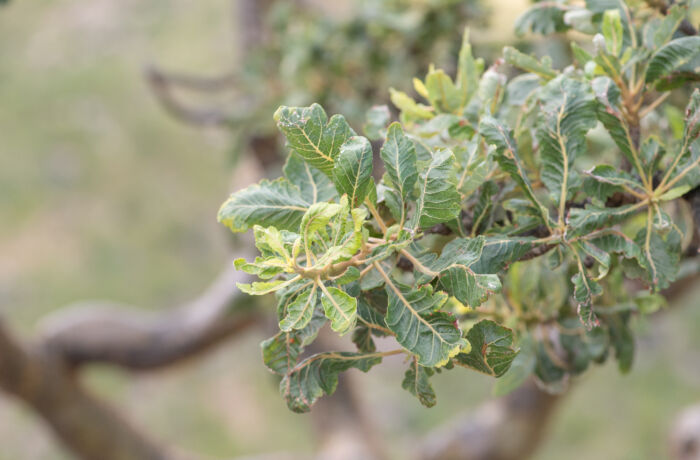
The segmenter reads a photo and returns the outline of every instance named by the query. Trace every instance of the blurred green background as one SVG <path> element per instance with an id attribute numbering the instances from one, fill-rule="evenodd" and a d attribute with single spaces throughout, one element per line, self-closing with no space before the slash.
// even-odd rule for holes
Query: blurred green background
<path id="1" fill-rule="evenodd" d="M 110 299 L 150 309 L 170 308 L 197 295 L 229 260 L 227 231 L 215 222 L 217 207 L 231 191 L 241 187 L 245 171 L 233 169 L 230 135 L 221 129 L 196 129 L 173 120 L 157 105 L 141 75 L 144 63 L 155 62 L 174 69 L 195 69 L 202 74 L 217 74 L 237 60 L 230 0 L 205 1 L 63 0 L 52 2 L 11 2 L 0 10 L 0 311 L 17 330 L 31 338 L 39 319 L 68 304 L 85 299 Z M 197 360 L 151 374 L 132 375 L 112 368 L 92 368 L 85 377 L 89 386 L 131 416 L 135 423 L 170 444 L 217 458 L 272 451 L 312 451 L 314 439 L 307 417 L 290 413 L 278 394 L 276 381 L 261 364 L 258 343 L 269 334 L 254 330 Z M 594 370 L 578 381 L 560 409 L 538 459 L 663 459 L 668 428 L 678 410 L 700 400 L 700 313 L 696 296 L 690 296 L 672 309 L 637 325 L 640 339 L 636 362 L 631 375 L 621 376 L 612 364 Z M 400 360 L 388 360 L 386 365 L 354 378 L 397 459 L 409 452 L 411 440 L 489 397 L 491 381 L 474 373 L 456 371 L 435 377 L 438 407 L 426 410 L 399 387 L 403 372 Z M 0 460 L 71 458 L 43 427 L 39 418 L 0 394 Z M 473 35 L 476 40 L 508 43 L 514 19 L 527 3 L 523 0 L 488 2 L 494 13 L 490 29 Z M 454 41 L 459 42 L 461 30 L 454 30 Z"/>

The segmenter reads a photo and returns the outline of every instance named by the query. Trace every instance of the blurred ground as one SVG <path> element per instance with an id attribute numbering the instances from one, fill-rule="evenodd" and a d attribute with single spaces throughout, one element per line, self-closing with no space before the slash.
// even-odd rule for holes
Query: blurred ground
<path id="1" fill-rule="evenodd" d="M 228 140 L 224 132 L 194 130 L 172 120 L 155 104 L 140 75 L 141 64 L 154 60 L 174 69 L 194 69 L 213 75 L 235 59 L 228 0 L 193 2 L 182 0 L 139 2 L 132 0 L 65 0 L 54 2 L 13 2 L 0 10 L 0 312 L 29 337 L 40 317 L 73 301 L 94 298 L 112 299 L 148 308 L 165 308 L 196 295 L 228 260 L 225 231 L 214 222 L 217 208 L 233 187 Z M 93 369 L 86 378 L 91 387 L 127 412 L 137 424 L 174 445 L 216 457 L 276 450 L 303 451 L 311 449 L 313 436 L 305 417 L 289 413 L 276 390 L 276 383 L 260 363 L 258 343 L 264 336 L 253 332 L 199 361 L 147 376 L 133 376 L 108 368 Z M 662 459 L 666 434 L 673 416 L 681 407 L 697 402 L 700 383 L 700 308 L 692 295 L 685 304 L 642 325 L 639 358 L 631 375 L 621 376 L 610 364 L 583 377 L 565 402 L 539 459 Z M 398 459 L 408 451 L 410 440 L 488 396 L 490 380 L 459 370 L 435 378 L 439 406 L 425 410 L 399 388 L 403 372 L 400 360 L 355 377 Z M 0 398 L 0 460 L 68 458 L 31 413 L 9 400 Z M 492 36 L 505 40 L 518 9 L 504 0 L 506 14 L 495 14 Z"/>

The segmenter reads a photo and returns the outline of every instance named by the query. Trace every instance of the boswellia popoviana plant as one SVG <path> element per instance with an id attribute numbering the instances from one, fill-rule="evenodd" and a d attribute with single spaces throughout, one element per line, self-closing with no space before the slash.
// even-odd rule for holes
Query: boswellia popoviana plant
<path id="1" fill-rule="evenodd" d="M 307 412 L 320 396 L 334 392 L 339 373 L 354 367 L 366 372 L 388 355 L 406 355 L 407 368 L 402 386 L 429 407 L 437 400 L 429 380 L 434 373 L 462 366 L 496 377 L 499 395 L 514 389 L 530 376 L 552 389 L 613 354 L 623 372 L 630 369 L 634 347 L 629 318 L 658 309 L 665 302 L 659 292 L 676 279 L 694 224 L 684 195 L 700 185 L 700 91 L 689 88 L 700 79 L 700 38 L 678 30 L 689 14 L 689 5 L 679 2 L 663 14 L 647 6 L 629 6 L 621 0 L 588 0 L 584 2 L 538 2 L 516 24 L 518 30 L 545 34 L 573 29 L 592 36 L 590 43 L 571 43 L 575 65 L 557 71 L 547 57 L 539 59 L 506 46 L 502 58 L 485 71 L 483 61 L 473 57 L 466 32 L 454 80 L 443 71 L 431 67 L 424 80 L 414 79 L 415 92 L 425 101 L 419 102 L 403 92 L 390 90 L 401 121 L 391 123 L 387 106 L 370 109 L 362 137 L 339 115 L 328 116 L 320 105 L 279 108 L 273 117 L 290 150 L 282 176 L 234 193 L 221 207 L 218 219 L 236 233 L 252 229 L 260 255 L 254 261 L 236 260 L 235 267 L 261 279 L 238 287 L 248 294 L 276 296 L 280 333 L 262 343 L 264 364 L 282 377 L 281 391 L 292 411 Z M 350 334 L 357 350 L 323 352 L 300 358 L 325 323 L 339 335 Z M 383 176 L 375 182 L 372 141 L 379 141 Z M 684 113 L 666 101 L 674 89 L 678 98 L 688 96 Z M 509 80 L 504 72 L 508 65 L 523 72 Z M 374 338 L 383 337 L 381 352 Z"/>

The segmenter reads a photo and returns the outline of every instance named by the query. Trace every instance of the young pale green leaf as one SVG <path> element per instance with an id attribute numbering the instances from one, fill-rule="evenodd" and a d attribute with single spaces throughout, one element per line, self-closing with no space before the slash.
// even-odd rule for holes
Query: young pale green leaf
<path id="1" fill-rule="evenodd" d="M 572 187 L 572 165 L 576 158 L 586 150 L 586 134 L 596 123 L 594 99 L 588 85 L 561 75 L 548 83 L 541 91 L 541 109 L 537 127 L 537 136 L 540 143 L 541 171 L 541 179 L 549 190 L 555 203 L 563 205 L 570 195 Z"/>
<path id="2" fill-rule="evenodd" d="M 279 323 L 280 329 L 285 332 L 296 329 L 301 329 L 307 326 L 311 320 L 315 310 L 317 300 L 316 293 L 317 287 L 314 285 L 298 295 L 294 301 L 288 305 L 285 317 Z"/>
<path id="3" fill-rule="evenodd" d="M 439 150 L 433 154 L 432 160 L 425 170 L 421 171 L 418 183 L 419 192 L 412 226 L 422 228 L 431 227 L 437 224 L 450 221 L 457 217 L 461 209 L 460 203 L 461 197 L 456 187 L 455 158 L 450 150 Z"/>
<path id="4" fill-rule="evenodd" d="M 409 122 L 417 120 L 422 120 L 431 119 L 434 115 L 430 107 L 418 103 L 404 92 L 390 88 L 390 96 L 392 103 L 401 111 L 401 120 L 404 122 Z"/>
<path id="5" fill-rule="evenodd" d="M 422 405 L 426 407 L 433 407 L 436 403 L 436 394 L 429 380 L 434 373 L 433 369 L 419 365 L 415 358 L 405 373 L 402 383 L 402 388 L 408 391 L 417 398 Z"/>
<path id="6" fill-rule="evenodd" d="M 366 373 L 371 367 L 381 362 L 381 355 L 377 353 L 369 353 L 329 352 L 314 355 L 308 358 L 289 371 L 282 380 L 280 384 L 280 391 L 292 411 L 302 413 L 310 411 L 312 405 L 324 394 L 331 395 L 337 387 L 339 373 L 354 367 Z"/>
<path id="7" fill-rule="evenodd" d="M 484 67 L 484 63 L 482 59 L 474 59 L 471 46 L 469 42 L 469 30 L 465 29 L 463 36 L 461 49 L 459 53 L 457 74 L 456 81 L 457 86 L 460 92 L 460 107 L 459 114 L 461 114 L 477 90 L 479 78 L 483 71 Z"/>
<path id="8" fill-rule="evenodd" d="M 244 232 L 256 225 L 260 225 L 264 227 L 273 226 L 279 229 L 297 231 L 303 215 L 308 209 L 311 204 L 302 197 L 298 188 L 290 183 L 285 179 L 281 178 L 274 181 L 265 180 L 233 194 L 221 207 L 218 213 L 218 220 L 234 232 Z"/>
<path id="9" fill-rule="evenodd" d="M 490 116 L 484 116 L 479 125 L 479 132 L 488 143 L 496 147 L 496 160 L 502 169 L 511 176 L 522 189 L 538 211 L 543 221 L 548 224 L 549 222 L 549 213 L 546 207 L 540 203 L 535 194 L 527 174 L 517 153 L 517 148 L 510 129 L 501 122 Z"/>
<path id="10" fill-rule="evenodd" d="M 334 287 L 326 287 L 320 284 L 322 292 L 321 302 L 326 316 L 330 321 L 331 329 L 341 335 L 345 334 L 355 326 L 357 319 L 357 299 L 348 295 L 346 292 Z"/>
<path id="11" fill-rule="evenodd" d="M 280 231 L 274 227 L 264 227 L 257 225 L 254 228 L 255 244 L 263 257 L 279 257 L 283 260 L 287 261 L 290 260 L 290 253 L 285 245 L 284 237 Z M 293 234 L 296 240 L 297 235 Z"/>
<path id="12" fill-rule="evenodd" d="M 250 295 L 265 295 L 282 289 L 290 285 L 299 279 L 298 275 L 297 277 L 286 280 L 278 280 L 267 282 L 239 283 L 236 284 L 239 289 L 243 292 Z"/>
<path id="13" fill-rule="evenodd" d="M 404 285 L 392 280 L 386 280 L 386 290 L 389 301 L 385 320 L 388 328 L 396 334 L 397 341 L 410 352 L 418 356 L 418 363 L 423 366 L 432 367 L 440 367 L 446 364 L 449 359 L 458 353 L 466 343 L 461 337 L 461 332 L 455 325 L 454 317 L 438 311 L 447 299 L 447 294 L 440 292 L 434 293 L 432 286 L 428 285 L 417 289 Z"/>
<path id="14" fill-rule="evenodd" d="M 659 88 L 668 88 L 676 86 L 684 81 L 685 76 L 676 74 L 676 71 L 700 55 L 700 37 L 696 36 L 690 36 L 677 39 L 670 42 L 658 49 L 649 62 L 646 74 L 645 80 L 647 84 L 654 84 Z"/>
<path id="15" fill-rule="evenodd" d="M 439 258 L 428 267 L 438 275 L 440 286 L 461 302 L 472 307 L 477 307 L 487 299 L 490 294 L 501 291 L 501 284 L 497 274 L 481 274 L 474 271 L 471 266 L 481 259 L 485 241 L 484 236 L 473 238 L 457 238 L 448 243 L 443 249 Z"/>
<path id="16" fill-rule="evenodd" d="M 450 77 L 441 69 L 436 69 L 431 66 L 425 80 L 425 86 L 427 93 L 427 98 L 434 109 L 439 113 L 447 113 L 458 114 L 461 107 L 462 96 Z"/>
<path id="17" fill-rule="evenodd" d="M 516 20 L 515 27 L 516 34 L 522 35 L 528 32 L 538 33 L 544 35 L 548 35 L 557 32 L 565 32 L 569 27 L 564 21 L 564 15 L 569 8 L 565 5 L 557 2 L 542 2 L 534 5 Z"/>
<path id="18" fill-rule="evenodd" d="M 340 147 L 347 139 L 355 134 L 342 115 L 334 115 L 328 120 L 326 113 L 320 105 L 314 104 L 309 107 L 280 107 L 275 114 L 274 118 L 280 131 L 286 136 L 289 146 L 304 160 L 330 177 L 332 173 L 335 159 L 339 153 Z"/>
<path id="19" fill-rule="evenodd" d="M 373 159 L 372 146 L 367 138 L 359 136 L 355 136 L 348 139 L 340 148 L 340 152 L 335 162 L 333 173 L 333 180 L 340 195 L 346 194 L 350 201 L 350 206 L 354 208 L 360 205 L 368 194 L 373 182 L 372 177 Z"/>
<path id="20" fill-rule="evenodd" d="M 513 349 L 513 331 L 490 320 L 482 320 L 474 325 L 465 335 L 471 346 L 470 353 L 460 353 L 454 359 L 456 364 L 469 367 L 490 376 L 500 377 L 507 372 L 518 352 Z"/>
<path id="21" fill-rule="evenodd" d="M 399 123 L 392 123 L 389 127 L 385 141 L 380 151 L 380 155 L 385 166 L 387 176 L 391 184 L 391 189 L 386 190 L 385 195 L 386 202 L 395 217 L 403 222 L 405 215 L 405 203 L 415 184 L 418 176 L 416 150 L 414 144 L 405 134 Z"/>
<path id="22" fill-rule="evenodd" d="M 283 168 L 284 175 L 290 184 L 294 184 L 300 189 L 302 198 L 309 203 L 312 204 L 319 202 L 334 201 L 338 199 L 338 195 L 335 187 L 332 181 L 322 172 L 305 161 L 296 153 L 291 151 Z"/>
<path id="23" fill-rule="evenodd" d="M 624 40 L 622 23 L 619 9 L 606 10 L 603 16 L 602 29 L 603 36 L 605 37 L 606 47 L 608 54 L 617 57 L 621 55 Z"/>
<path id="24" fill-rule="evenodd" d="M 533 57 L 525 54 L 512 47 L 507 46 L 503 50 L 504 59 L 511 65 L 526 71 L 537 75 L 546 81 L 556 77 L 557 73 L 551 66 L 551 60 L 547 56 L 540 61 Z"/>
<path id="25" fill-rule="evenodd" d="M 311 244 L 314 234 L 327 226 L 331 219 L 338 215 L 342 210 L 342 204 L 321 202 L 311 205 L 303 217 L 300 226 L 304 244 L 307 246 Z"/>

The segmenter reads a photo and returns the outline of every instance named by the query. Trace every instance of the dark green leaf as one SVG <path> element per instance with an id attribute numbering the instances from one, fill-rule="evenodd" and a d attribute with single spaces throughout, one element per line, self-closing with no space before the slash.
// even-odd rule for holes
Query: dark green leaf
<path id="1" fill-rule="evenodd" d="M 348 139 L 340 148 L 340 153 L 336 159 L 333 171 L 333 180 L 340 195 L 347 194 L 352 208 L 360 205 L 368 194 L 373 183 L 372 177 L 373 161 L 372 147 L 370 143 L 366 138 L 359 136 L 355 136 Z"/>
<path id="2" fill-rule="evenodd" d="M 320 170 L 330 177 L 334 166 L 334 162 L 339 153 L 340 147 L 347 139 L 355 134 L 342 115 L 334 115 L 329 121 L 326 114 L 320 105 L 314 104 L 309 107 L 280 107 L 274 115 L 278 128 L 284 133 L 291 148 L 308 163 Z"/>
<path id="3" fill-rule="evenodd" d="M 393 281 L 387 282 L 386 290 L 389 301 L 385 320 L 387 325 L 396 335 L 397 341 L 406 349 L 418 356 L 418 363 L 424 366 L 433 367 L 439 367 L 445 365 L 450 358 L 457 354 L 466 343 L 461 337 L 461 332 L 455 325 L 454 317 L 438 311 L 447 299 L 447 294 L 440 292 L 434 293 L 432 286 L 428 285 L 417 289 Z"/>
<path id="4" fill-rule="evenodd" d="M 281 178 L 274 181 L 265 180 L 233 194 L 221 207 L 218 213 L 218 220 L 234 232 L 243 232 L 256 225 L 260 225 L 264 227 L 273 226 L 279 229 L 297 231 L 303 215 L 308 209 L 310 204 L 302 198 L 300 191 L 296 186 L 289 183 L 286 179 Z"/>
<path id="5" fill-rule="evenodd" d="M 329 352 L 314 355 L 308 358 L 289 371 L 280 383 L 280 390 L 288 405 L 291 410 L 299 413 L 308 412 L 313 404 L 324 394 L 331 395 L 337 387 L 339 373 L 354 368 L 366 372 L 375 365 L 381 363 L 381 355 L 343 352 Z"/>
<path id="6" fill-rule="evenodd" d="M 490 320 L 482 320 L 474 325 L 469 331 L 466 336 L 471 346 L 471 351 L 467 353 L 460 353 L 454 359 L 458 364 L 469 367 L 485 374 L 496 377 L 500 377 L 507 372 L 518 352 L 512 348 L 513 340 L 513 331 Z"/>
<path id="7" fill-rule="evenodd" d="M 433 407 L 436 403 L 436 395 L 429 379 L 435 372 L 430 368 L 424 367 L 418 364 L 417 360 L 413 359 L 411 366 L 406 371 L 402 384 L 402 388 L 408 391 L 413 395 L 418 398 L 421 404 L 427 407 Z"/>

